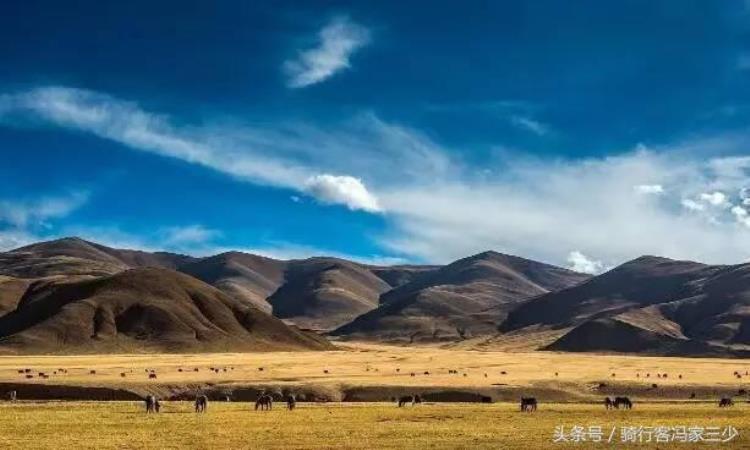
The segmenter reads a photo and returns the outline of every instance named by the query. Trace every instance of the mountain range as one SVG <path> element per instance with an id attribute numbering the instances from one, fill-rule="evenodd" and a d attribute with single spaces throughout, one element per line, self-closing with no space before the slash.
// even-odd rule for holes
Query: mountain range
<path id="1" fill-rule="evenodd" d="M 750 347 L 750 264 L 715 266 L 650 256 L 639 257 L 595 277 L 543 263 L 490 251 L 468 257 L 443 266 L 427 265 L 374 266 L 332 257 L 280 260 L 238 251 L 204 257 L 117 249 L 76 238 L 63 238 L 0 253 L 0 351 L 41 353 L 78 352 L 316 350 L 333 348 L 328 339 L 362 340 L 403 344 L 437 343 L 450 346 L 496 343 L 526 339 L 537 349 L 557 351 L 638 353 L 660 355 L 714 356 L 745 356 Z"/>

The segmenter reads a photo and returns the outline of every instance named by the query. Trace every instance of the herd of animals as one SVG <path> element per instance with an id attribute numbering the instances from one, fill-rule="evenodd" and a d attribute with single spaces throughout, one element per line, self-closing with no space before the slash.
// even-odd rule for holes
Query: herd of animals
<path id="1" fill-rule="evenodd" d="M 605 409 L 622 409 L 629 410 L 633 408 L 633 403 L 628 397 L 618 396 L 613 399 L 606 396 L 603 402 Z M 273 396 L 261 391 L 255 403 L 255 410 L 272 410 Z M 402 407 L 409 404 L 414 406 L 423 402 L 419 394 L 412 394 L 390 399 Z M 161 408 L 160 400 L 153 395 L 147 395 L 144 399 L 146 413 L 159 413 Z M 538 402 L 535 397 L 520 397 L 520 412 L 533 412 L 537 410 Z M 209 400 L 205 394 L 198 394 L 195 399 L 195 413 L 206 413 Z M 295 394 L 286 394 L 283 398 L 288 410 L 294 410 L 297 403 Z M 717 404 L 721 408 L 734 406 L 734 400 L 729 397 L 722 397 Z M 18 393 L 15 389 L 7 392 L 6 399 L 11 402 L 18 401 Z M 33 377 L 32 369 L 19 369 L 18 373 L 23 374 L 28 378 Z M 150 379 L 156 378 L 156 371 L 152 369 L 145 369 Z M 490 397 L 482 396 L 482 402 L 487 403 L 493 402 Z M 48 374 L 39 371 L 38 376 L 44 379 L 49 378 Z M 667 378 L 668 374 L 657 373 L 657 378 Z M 53 373 L 67 373 L 67 369 L 59 369 Z M 738 378 L 742 378 L 742 374 L 736 371 L 732 374 Z M 218 373 L 221 369 L 211 366 L 210 370 Z M 449 373 L 458 374 L 458 370 L 449 370 Z M 91 370 L 89 374 L 96 375 L 96 370 Z M 225 401 L 231 401 L 231 397 L 225 396 Z M 600 383 L 599 387 L 606 387 L 606 383 Z M 745 390 L 741 389 L 739 394 L 746 394 Z M 689 398 L 694 399 L 696 396 L 694 392 Z M 649 378 L 651 374 L 647 373 L 644 377 Z M 612 373 L 610 377 L 615 377 L 616 373 Z M 181 367 L 178 372 L 184 372 Z M 556 371 L 554 376 L 560 376 Z M 260 366 L 259 371 L 265 370 Z M 681 373 L 678 378 L 683 379 Z M 227 367 L 222 370 L 227 372 Z M 750 375 L 746 370 L 745 375 Z M 120 376 L 125 376 L 124 371 Z M 234 370 L 233 366 L 228 370 Z M 504 370 L 501 374 L 507 374 Z M 194 371 L 199 371 L 196 367 Z M 328 369 L 323 372 L 328 373 Z M 639 379 L 640 374 L 636 374 Z M 655 383 L 652 387 L 656 387 Z"/>
<path id="2" fill-rule="evenodd" d="M 622 396 L 618 396 L 613 399 L 609 397 L 605 397 L 604 402 L 605 409 L 622 409 L 629 410 L 633 408 L 633 403 L 628 397 Z M 270 394 L 265 393 L 261 393 L 258 397 L 255 403 L 255 410 L 272 410 L 273 398 Z M 146 413 L 159 413 L 161 408 L 160 400 L 156 396 L 149 394 L 144 399 Z M 538 402 L 535 397 L 521 397 L 520 402 L 520 412 L 533 412 L 537 410 Z M 397 399 L 398 407 L 402 407 L 409 404 L 413 406 L 422 403 L 422 399 L 418 394 L 402 396 Z M 203 413 L 207 411 L 209 399 L 206 395 L 200 394 L 196 396 L 194 404 L 196 413 Z M 283 400 L 286 404 L 287 409 L 291 411 L 296 408 L 297 401 L 295 394 L 287 394 Z M 728 397 L 722 397 L 717 404 L 721 408 L 734 406 L 734 401 Z M 16 390 L 12 390 L 7 393 L 6 397 L 8 401 L 13 402 L 18 401 L 18 394 Z M 225 397 L 225 401 L 230 401 L 230 397 Z"/>

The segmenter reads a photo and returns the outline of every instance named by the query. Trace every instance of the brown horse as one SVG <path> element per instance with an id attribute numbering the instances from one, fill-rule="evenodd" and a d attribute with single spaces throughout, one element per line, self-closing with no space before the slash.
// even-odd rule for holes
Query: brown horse
<path id="1" fill-rule="evenodd" d="M 605 409 L 609 410 L 610 409 L 614 409 L 615 407 L 614 401 L 608 397 L 607 396 L 604 400 Z"/>
<path id="2" fill-rule="evenodd" d="M 261 409 L 262 410 L 271 410 L 272 408 L 272 403 L 273 401 L 271 395 L 265 394 L 261 394 L 263 395 L 260 395 L 255 404 L 255 410 Z"/>
<path id="3" fill-rule="evenodd" d="M 538 402 L 537 402 L 536 398 L 532 397 L 522 397 L 520 404 L 520 410 L 523 412 L 531 412 L 536 411 Z"/>
<path id="4" fill-rule="evenodd" d="M 202 413 L 206 411 L 208 404 L 208 399 L 206 395 L 200 395 L 196 397 L 195 404 L 195 412 Z"/>
<path id="5" fill-rule="evenodd" d="M 734 405 L 733 399 L 725 397 L 723 398 L 721 398 L 719 402 L 719 407 L 730 407 Z"/>
<path id="6" fill-rule="evenodd" d="M 287 407 L 290 411 L 295 409 L 296 405 L 296 399 L 294 395 L 290 394 L 286 397 L 286 399 Z"/>

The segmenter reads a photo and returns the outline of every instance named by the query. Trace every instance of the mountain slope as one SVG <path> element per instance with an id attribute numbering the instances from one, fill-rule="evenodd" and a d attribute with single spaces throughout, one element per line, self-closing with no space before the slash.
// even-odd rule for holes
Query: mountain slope
<path id="1" fill-rule="evenodd" d="M 238 252 L 228 252 L 213 256 L 192 260 L 180 266 L 179 271 L 195 277 L 216 287 L 235 298 L 269 313 L 271 312 L 271 306 L 266 299 L 283 283 L 285 270 L 287 266 L 286 262 L 260 256 Z"/>
<path id="2" fill-rule="evenodd" d="M 110 275 L 134 267 L 160 267 L 173 269 L 194 259 L 188 256 L 164 252 L 156 252 L 152 253 L 140 251 L 115 249 L 73 237 L 37 243 L 0 254 L 0 274 L 25 278 L 36 278 L 63 275 L 88 275 L 95 276 Z"/>
<path id="3" fill-rule="evenodd" d="M 409 282 L 382 295 L 379 308 L 357 318 L 352 322 L 336 330 L 331 334 L 350 338 L 408 342 L 457 340 L 494 332 L 498 324 L 517 303 L 527 298 L 579 283 L 589 278 L 585 275 L 554 266 L 494 252 L 485 252 L 453 263 L 433 271 L 428 271 Z"/>
<path id="4" fill-rule="evenodd" d="M 635 259 L 579 285 L 529 300 L 512 312 L 500 328 L 504 331 L 517 331 L 527 327 L 536 330 L 542 328 L 572 328 L 569 332 L 545 348 L 553 350 L 574 351 L 609 351 L 666 355 L 730 355 L 745 354 L 750 347 L 750 265 L 710 266 L 688 261 L 678 261 L 648 256 Z"/>
<path id="5" fill-rule="evenodd" d="M 698 282 L 716 272 L 718 268 L 688 261 L 676 261 L 664 258 L 645 256 L 626 263 L 578 285 L 537 297 L 518 306 L 501 326 L 501 331 L 509 331 L 531 325 L 538 325 L 562 328 L 579 324 L 589 319 L 601 316 L 610 316 L 637 307 L 644 307 L 652 304 L 666 302 L 694 295 L 699 289 Z"/>
<path id="6" fill-rule="evenodd" d="M 124 271 L 112 276 L 80 281 L 44 281 L 36 283 L 28 289 L 14 311 L 0 318 L 0 349 L 7 351 L 38 352 L 124 352 L 158 351 L 174 352 L 327 349 L 331 346 L 321 338 L 294 329 L 258 309 L 251 307 L 192 277 L 168 269 L 140 268 Z"/>
<path id="7" fill-rule="evenodd" d="M 347 323 L 359 315 L 374 309 L 378 306 L 378 299 L 381 294 L 391 289 L 389 284 L 362 265 L 335 258 L 313 258 L 290 262 L 285 275 L 286 282 L 268 299 L 272 306 L 274 315 L 280 318 L 287 319 L 301 327 L 319 330 L 329 330 Z"/>

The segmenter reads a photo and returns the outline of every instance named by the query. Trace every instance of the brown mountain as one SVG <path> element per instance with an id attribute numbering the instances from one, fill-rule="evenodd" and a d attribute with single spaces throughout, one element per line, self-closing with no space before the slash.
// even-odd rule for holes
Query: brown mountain
<path id="1" fill-rule="evenodd" d="M 271 305 L 266 299 L 281 286 L 284 281 L 284 275 L 287 266 L 287 262 L 250 254 L 238 252 L 228 252 L 214 256 L 192 260 L 180 266 L 180 271 L 215 286 L 229 295 L 269 313 L 271 312 Z"/>
<path id="2" fill-rule="evenodd" d="M 272 306 L 274 315 L 280 318 L 286 319 L 304 328 L 320 330 L 329 330 L 347 323 L 359 315 L 372 310 L 378 306 L 378 299 L 381 294 L 391 289 L 389 284 L 366 267 L 352 262 L 334 258 L 311 258 L 306 260 L 290 261 L 285 274 L 285 283 L 268 299 Z"/>
<path id="3" fill-rule="evenodd" d="M 492 252 L 485 252 L 424 273 L 405 284 L 383 294 L 378 308 L 335 330 L 332 334 L 354 339 L 368 339 L 409 342 L 422 341 L 445 341 L 462 339 L 495 332 L 497 326 L 520 301 L 555 290 L 574 285 L 586 280 L 588 276 L 561 268 L 513 256 Z"/>
<path id="4" fill-rule="evenodd" d="M 16 309 L 0 318 L 0 349 L 7 351 L 40 352 L 126 352 L 159 351 L 172 352 L 327 349 L 331 347 L 324 339 L 298 330 L 259 310 L 247 305 L 192 277 L 168 269 L 152 268 L 129 269 L 111 276 L 76 281 L 50 280 L 33 283 L 20 300 Z"/>
<path id="5" fill-rule="evenodd" d="M 630 352 L 669 355 L 713 355 L 742 354 L 750 348 L 750 265 L 712 266 L 686 261 L 679 261 L 647 256 L 629 262 L 579 285 L 532 299 L 515 309 L 501 327 L 501 331 L 514 331 L 525 328 L 573 328 L 546 348 L 553 350 Z"/>
<path id="6" fill-rule="evenodd" d="M 180 265 L 195 259 L 189 256 L 163 252 L 148 253 L 142 251 L 115 249 L 73 237 L 33 244 L 0 254 L 0 274 L 25 278 L 37 278 L 51 276 L 88 275 L 95 276 L 110 275 L 134 267 L 159 267 L 175 269 Z"/>
<path id="7" fill-rule="evenodd" d="M 379 294 L 393 287 L 409 281 L 426 270 L 435 268 L 428 266 L 402 266 L 386 267 L 368 266 L 334 258 L 312 258 L 305 260 L 282 261 L 242 252 L 228 252 L 213 256 L 199 258 L 163 252 L 152 253 L 132 250 L 115 249 L 77 238 L 64 238 L 58 240 L 42 242 L 0 254 L 0 274 L 28 280 L 53 278 L 82 277 L 92 278 L 115 274 L 128 269 L 142 267 L 154 267 L 175 269 L 208 283 L 247 305 L 252 305 L 270 314 L 272 307 L 268 300 L 272 295 L 278 309 L 277 315 L 303 327 L 327 330 L 343 324 L 360 314 L 375 308 Z M 329 266 L 336 264 L 336 268 L 329 270 Z"/>

